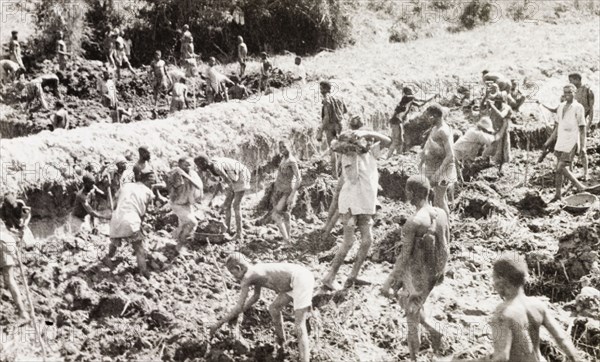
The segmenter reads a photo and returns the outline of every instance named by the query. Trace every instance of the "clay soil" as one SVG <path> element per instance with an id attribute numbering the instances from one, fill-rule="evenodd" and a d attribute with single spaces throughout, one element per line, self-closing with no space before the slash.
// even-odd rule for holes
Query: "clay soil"
<path id="1" fill-rule="evenodd" d="M 155 121 L 145 120 L 123 126 L 98 124 L 64 132 L 44 133 L 2 141 L 2 162 L 13 167 L 3 171 L 3 189 L 22 191 L 33 200 L 41 200 L 32 231 L 46 237 L 27 247 L 23 260 L 48 354 L 54 359 L 93 361 L 163 360 L 250 361 L 295 360 L 297 356 L 291 307 L 285 310 L 284 321 L 289 337 L 283 356 L 277 353 L 267 304 L 275 296 L 269 292 L 240 319 L 242 340 L 235 339 L 231 327 L 224 326 L 213 341 L 208 341 L 207 327 L 234 305 L 239 288 L 222 264 L 227 254 L 237 249 L 256 261 L 292 261 L 307 264 L 318 280 L 324 275 L 342 237 L 339 224 L 330 237 L 322 238 L 318 230 L 322 227 L 335 183 L 328 175 L 327 166 L 309 140 L 318 117 L 319 104 L 310 94 L 302 94 L 298 102 L 285 102 L 283 94 L 253 102 L 211 106 Z M 532 273 L 526 291 L 545 300 L 580 351 L 582 362 L 600 359 L 600 318 L 593 311 L 597 298 L 578 295 L 588 287 L 600 288 L 598 265 L 599 208 L 574 216 L 556 204 L 546 205 L 553 192 L 553 155 L 538 165 L 539 145 L 553 119 L 534 105 L 527 103 L 516 125 L 514 157 L 501 179 L 492 167 L 470 172 L 470 182 L 457 185 L 452 203 L 451 255 L 443 284 L 435 288 L 425 306 L 428 315 L 444 336 L 443 361 L 480 359 L 492 351 L 490 316 L 500 299 L 491 288 L 491 263 L 501 255 L 525 255 Z M 580 19 L 576 33 L 571 23 L 522 23 L 502 22 L 469 32 L 395 45 L 374 42 L 307 59 L 306 66 L 318 76 L 333 76 L 354 112 L 363 114 L 369 126 L 386 132 L 387 112 L 399 97 L 400 79 L 420 85 L 427 95 L 437 93 L 430 85 L 477 81 L 482 68 L 494 69 L 520 79 L 526 77 L 537 86 L 535 97 L 553 105 L 569 71 L 581 71 L 598 95 L 598 19 Z M 240 158 L 262 174 L 253 194 L 244 202 L 246 241 L 242 244 L 207 235 L 221 232 L 222 215 L 204 201 L 197 211 L 201 226 L 187 256 L 176 258 L 170 233 L 177 223 L 165 208 L 148 221 L 147 240 L 152 277 L 149 281 L 138 275 L 130 246 L 122 247 L 112 270 L 100 262 L 108 248 L 107 225 L 100 226 L 98 234 L 78 238 L 50 233 L 67 209 L 66 195 L 75 188 L 78 176 L 72 171 L 74 159 L 100 164 L 143 143 L 151 143 L 158 167 L 164 170 L 180 152 L 206 151 Z M 379 290 L 402 246 L 401 228 L 414 209 L 405 202 L 403 190 L 407 177 L 415 173 L 418 145 L 404 155 L 380 163 L 381 207 L 374 221 L 374 245 L 361 275 L 374 284 L 315 297 L 315 312 L 310 320 L 311 361 L 394 361 L 408 359 L 405 317 L 400 307 L 381 296 Z M 302 171 L 306 176 L 294 214 L 293 247 L 284 247 L 273 224 L 256 225 L 266 211 L 263 195 L 273 175 L 269 163 L 277 140 L 290 135 L 302 160 Z M 6 290 L 0 297 L 0 360 L 41 360 L 41 350 L 31 326 L 15 328 L 14 307 Z M 452 111 L 448 120 L 456 131 L 465 131 L 471 119 L 446 93 L 443 97 Z M 600 180 L 598 131 L 590 139 L 590 180 Z M 26 178 L 20 171 L 30 163 L 47 164 L 55 179 Z M 563 357 L 549 336 L 542 333 L 542 352 L 549 361 L 561 361 Z M 338 277 L 342 282 L 349 272 L 357 248 L 352 249 Z M 424 336 L 420 361 L 432 360 L 430 341 Z M 547 121 L 540 125 L 528 124 L 529 112 Z M 302 89 L 317 91 L 315 82 Z"/>

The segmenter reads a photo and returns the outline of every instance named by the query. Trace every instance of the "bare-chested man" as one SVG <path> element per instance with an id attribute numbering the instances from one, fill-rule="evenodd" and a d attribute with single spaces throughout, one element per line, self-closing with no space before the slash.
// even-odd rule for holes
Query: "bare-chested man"
<path id="1" fill-rule="evenodd" d="M 493 264 L 493 287 L 504 301 L 496 308 L 491 322 L 494 351 L 488 360 L 492 362 L 502 361 L 511 362 L 536 362 L 545 361 L 540 351 L 540 327 L 544 326 L 571 362 L 578 361 L 578 353 L 569 337 L 562 329 L 543 302 L 533 297 L 525 296 L 524 286 L 528 273 L 527 266 L 522 258 L 503 256 Z"/>
<path id="2" fill-rule="evenodd" d="M 167 92 L 170 84 L 174 84 L 170 76 L 166 71 L 166 63 L 161 58 L 162 54 L 160 50 L 157 50 L 154 55 L 154 59 L 151 64 L 151 73 L 154 78 L 153 84 L 154 98 L 154 107 L 156 108 L 158 101 L 159 94 L 162 92 Z"/>
<path id="3" fill-rule="evenodd" d="M 63 71 L 66 70 L 67 61 L 67 57 L 71 55 L 67 51 L 67 49 L 66 44 L 64 40 L 64 33 L 61 31 L 58 32 L 57 49 L 57 55 L 59 67 L 59 70 Z"/>
<path id="4" fill-rule="evenodd" d="M 117 78 L 120 79 L 121 75 L 121 68 L 127 67 L 131 73 L 135 75 L 135 71 L 131 65 L 128 58 L 127 53 L 127 47 L 121 33 L 119 29 L 115 29 L 115 33 L 113 34 L 114 42 L 113 58 L 116 66 Z"/>
<path id="5" fill-rule="evenodd" d="M 594 117 L 594 94 L 589 85 L 582 84 L 582 76 L 578 73 L 571 73 L 568 78 L 570 83 L 574 85 L 577 89 L 574 96 L 575 100 L 583 106 L 584 110 L 584 116 L 586 120 L 586 136 L 592 128 Z M 582 146 L 578 155 L 583 167 L 583 180 L 587 182 L 588 176 L 588 159 L 586 147 Z"/>
<path id="6" fill-rule="evenodd" d="M 266 92 L 269 88 L 269 84 L 272 71 L 273 71 L 273 67 L 271 62 L 268 58 L 267 52 L 261 52 L 261 75 L 259 87 L 262 92 Z"/>
<path id="7" fill-rule="evenodd" d="M 172 88 L 169 92 L 172 96 L 170 110 L 170 112 L 174 112 L 178 111 L 183 110 L 184 106 L 189 109 L 188 99 L 187 101 L 188 95 L 188 88 L 186 84 L 186 78 L 184 77 L 178 79 L 175 83 Z"/>
<path id="8" fill-rule="evenodd" d="M 245 72 L 246 66 L 247 56 L 248 50 L 246 44 L 245 44 L 242 36 L 238 36 L 237 39 L 238 46 L 237 47 L 237 58 L 238 62 L 240 65 L 240 79 L 243 78 Z"/>
<path id="9" fill-rule="evenodd" d="M 56 111 L 51 118 L 52 130 L 63 129 L 68 129 L 70 124 L 68 112 L 66 111 L 64 103 L 61 101 L 57 101 L 55 104 Z"/>
<path id="10" fill-rule="evenodd" d="M 279 148 L 280 152 L 283 157 L 280 163 L 278 172 L 271 200 L 273 208 L 272 217 L 277 225 L 284 240 L 289 243 L 291 234 L 290 215 L 295 203 L 297 190 L 300 186 L 302 180 L 298 165 L 298 160 L 292 155 L 290 145 L 283 141 L 279 141 Z"/>
<path id="11" fill-rule="evenodd" d="M 188 25 L 184 25 L 183 29 L 184 31 L 181 40 L 181 46 L 180 50 L 181 56 L 181 63 L 185 71 L 186 77 L 193 77 L 197 76 L 197 67 L 196 56 L 194 48 L 194 41 L 190 31 Z"/>
<path id="12" fill-rule="evenodd" d="M 0 84 L 9 83 L 19 78 L 19 77 L 23 70 L 17 63 L 11 60 L 6 59 L 2 59 L 0 62 Z"/>
<path id="13" fill-rule="evenodd" d="M 16 88 L 20 91 L 24 91 L 26 100 L 27 100 L 26 108 L 30 109 L 36 99 L 46 111 L 50 109 L 45 98 L 43 89 L 46 87 L 50 89 L 55 96 L 60 99 L 61 97 L 58 89 L 59 83 L 59 78 L 55 74 L 50 73 L 39 76 L 27 82 L 19 81 Z"/>
<path id="14" fill-rule="evenodd" d="M 220 327 L 225 323 L 232 320 L 249 308 L 259 300 L 262 287 L 275 291 L 278 295 L 269 308 L 269 312 L 273 320 L 278 343 L 282 347 L 286 339 L 283 327 L 282 309 L 292 301 L 294 305 L 295 324 L 300 358 L 300 362 L 308 362 L 310 358 L 310 351 L 306 320 L 312 308 L 312 298 L 315 281 L 311 271 L 301 265 L 288 263 L 265 263 L 251 264 L 241 253 L 235 253 L 226 260 L 226 265 L 231 274 L 241 283 L 241 290 L 237 305 L 229 313 L 209 329 L 212 337 Z M 247 301 L 250 287 L 254 287 L 254 295 Z"/>
<path id="15" fill-rule="evenodd" d="M 20 68 L 25 69 L 22 59 L 21 50 L 21 46 L 18 39 L 18 31 L 13 30 L 11 33 L 12 37 L 9 43 L 9 52 L 10 60 L 18 64 Z"/>
<path id="16" fill-rule="evenodd" d="M 433 103 L 427 108 L 426 113 L 434 125 L 425 144 L 421 157 L 419 168 L 422 175 L 426 176 L 434 190 L 434 206 L 441 208 L 446 211 L 448 218 L 450 213 L 448 203 L 447 190 L 453 183 L 457 181 L 457 173 L 454 156 L 452 130 L 444 120 L 444 110 L 439 104 Z"/>
<path id="17" fill-rule="evenodd" d="M 210 57 L 208 61 L 208 67 L 206 71 L 206 77 L 208 80 L 207 88 L 206 92 L 206 96 L 208 103 L 212 103 L 218 100 L 224 100 L 226 103 L 229 99 L 227 85 L 235 85 L 228 77 L 224 75 L 220 72 L 215 67 L 217 63 L 215 57 Z"/>
<path id="18" fill-rule="evenodd" d="M 442 334 L 434 329 L 432 325 L 426 321 L 426 317 L 423 306 L 432 289 L 442 282 L 449 251 L 448 246 L 450 235 L 448 217 L 444 210 L 431 206 L 428 202 L 428 197 L 430 190 L 429 180 L 421 175 L 413 175 L 406 182 L 406 195 L 411 204 L 415 205 L 417 209 L 416 214 L 409 218 L 402 228 L 402 248 L 401 253 L 398 257 L 393 270 L 381 289 L 383 295 L 396 297 L 406 314 L 408 326 L 408 342 L 411 360 L 416 361 L 420 346 L 419 324 L 423 325 L 429 333 L 434 351 L 438 352 L 441 342 Z"/>

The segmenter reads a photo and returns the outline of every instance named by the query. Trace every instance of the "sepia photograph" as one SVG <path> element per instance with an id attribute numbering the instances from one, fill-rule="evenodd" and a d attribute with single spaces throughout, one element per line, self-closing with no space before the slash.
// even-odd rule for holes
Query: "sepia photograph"
<path id="1" fill-rule="evenodd" d="M 600 100 L 600 0 L 0 0 L 0 362 L 277 362 L 600 362 Z"/>

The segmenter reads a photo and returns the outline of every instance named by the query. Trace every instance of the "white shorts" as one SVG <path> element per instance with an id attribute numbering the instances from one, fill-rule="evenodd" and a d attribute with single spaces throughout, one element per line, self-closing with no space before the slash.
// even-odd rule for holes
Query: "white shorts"
<path id="1" fill-rule="evenodd" d="M 314 290 L 315 280 L 313 274 L 307 269 L 304 268 L 300 269 L 292 275 L 291 282 L 292 291 L 286 293 L 293 298 L 294 310 L 298 310 L 306 308 L 312 306 L 313 288 Z"/>

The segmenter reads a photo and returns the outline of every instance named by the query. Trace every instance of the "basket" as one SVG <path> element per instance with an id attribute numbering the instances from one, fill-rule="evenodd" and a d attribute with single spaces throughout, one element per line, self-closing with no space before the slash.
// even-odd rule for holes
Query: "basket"
<path id="1" fill-rule="evenodd" d="M 564 208 L 565 210 L 578 213 L 587 211 L 589 209 L 593 206 L 598 203 L 598 199 L 595 195 L 588 193 L 580 193 L 567 197 L 564 201 L 565 204 Z"/>

